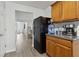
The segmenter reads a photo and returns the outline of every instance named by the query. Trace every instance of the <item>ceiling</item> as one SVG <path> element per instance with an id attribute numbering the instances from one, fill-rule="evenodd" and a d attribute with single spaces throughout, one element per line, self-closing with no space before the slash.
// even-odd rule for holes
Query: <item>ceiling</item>
<path id="1" fill-rule="evenodd" d="M 16 20 L 20 22 L 31 22 L 32 21 L 32 17 L 34 15 L 30 12 L 17 11 L 15 11 Z"/>
<path id="2" fill-rule="evenodd" d="M 13 1 L 14 3 L 21 4 L 27 6 L 31 6 L 36 8 L 45 9 L 55 2 L 56 1 Z"/>

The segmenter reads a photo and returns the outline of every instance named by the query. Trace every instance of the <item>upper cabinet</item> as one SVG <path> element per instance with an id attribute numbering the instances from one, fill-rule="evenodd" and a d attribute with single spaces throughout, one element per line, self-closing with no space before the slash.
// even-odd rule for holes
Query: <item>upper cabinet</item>
<path id="1" fill-rule="evenodd" d="M 54 21 L 54 22 L 61 21 L 61 2 L 58 2 L 54 4 L 52 8 L 51 6 L 52 11 L 51 9 L 51 15 Z"/>
<path id="2" fill-rule="evenodd" d="M 77 1 L 77 18 L 79 18 L 79 1 Z"/>
<path id="3" fill-rule="evenodd" d="M 79 18 L 79 2 L 77 1 L 62 1 L 58 2 L 54 3 L 56 4 L 51 5 L 51 12 L 52 16 L 51 16 L 54 20 L 54 22 L 60 22 L 67 21 L 71 21 L 78 20 Z"/>
<path id="4" fill-rule="evenodd" d="M 76 2 L 72 1 L 63 1 L 62 4 L 62 19 L 65 20 L 75 19 L 76 17 Z"/>

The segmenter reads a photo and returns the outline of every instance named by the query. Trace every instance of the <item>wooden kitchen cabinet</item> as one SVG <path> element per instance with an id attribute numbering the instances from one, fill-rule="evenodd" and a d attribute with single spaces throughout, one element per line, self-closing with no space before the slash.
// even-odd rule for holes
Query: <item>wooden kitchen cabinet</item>
<path id="1" fill-rule="evenodd" d="M 48 56 L 55 57 L 68 57 L 72 56 L 72 47 L 65 44 L 68 43 L 70 44 L 68 45 L 72 44 L 67 41 L 69 40 L 62 41 L 65 39 L 62 39 L 50 36 L 47 35 L 46 38 L 46 54 L 47 52 Z M 71 42 L 71 41 L 70 40 L 70 42 Z"/>
<path id="2" fill-rule="evenodd" d="M 56 44 L 56 56 L 59 57 L 71 57 L 72 56 L 71 51 L 72 51 L 71 48 L 58 44 Z"/>
<path id="3" fill-rule="evenodd" d="M 69 21 L 73 21 L 78 18 L 79 18 L 79 10 L 78 12 L 79 8 L 79 2 L 75 1 L 60 1 L 58 2 L 54 3 L 56 4 L 51 5 L 51 14 L 52 16 L 51 17 L 53 18 L 54 22 L 58 22 Z"/>
<path id="4" fill-rule="evenodd" d="M 61 20 L 61 10 L 62 12 L 61 7 L 61 2 L 58 2 L 56 3 L 52 6 L 51 4 L 51 15 L 54 22 L 60 22 Z"/>
<path id="5" fill-rule="evenodd" d="M 76 13 L 77 13 L 76 10 L 76 1 L 63 1 L 62 4 L 62 19 L 65 20 L 69 20 L 77 18 Z"/>
<path id="6" fill-rule="evenodd" d="M 56 47 L 55 43 L 50 40 L 47 40 L 47 44 L 46 45 L 47 49 L 45 50 L 47 50 L 47 54 L 53 57 L 53 55 L 54 57 L 56 52 L 55 49 L 56 51 Z"/>
<path id="7" fill-rule="evenodd" d="M 77 17 L 79 20 L 79 1 L 77 1 Z"/>

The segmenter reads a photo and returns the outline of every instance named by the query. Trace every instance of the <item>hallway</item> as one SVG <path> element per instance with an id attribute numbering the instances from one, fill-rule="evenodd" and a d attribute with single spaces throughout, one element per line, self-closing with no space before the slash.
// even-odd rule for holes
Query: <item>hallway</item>
<path id="1" fill-rule="evenodd" d="M 26 39 L 26 35 L 25 37 L 21 32 L 21 34 L 17 34 L 17 38 L 16 45 L 17 47 L 16 52 L 12 52 L 8 53 L 5 54 L 5 57 L 47 57 L 45 53 L 43 54 L 39 54 L 32 46 L 32 39 Z"/>

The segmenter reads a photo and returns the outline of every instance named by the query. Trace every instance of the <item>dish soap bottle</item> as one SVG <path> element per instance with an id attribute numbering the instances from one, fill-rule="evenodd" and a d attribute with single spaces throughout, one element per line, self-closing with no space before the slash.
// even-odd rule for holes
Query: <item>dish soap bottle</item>
<path id="1" fill-rule="evenodd" d="M 48 26 L 48 34 L 55 34 L 55 27 L 53 23 L 54 22 L 50 22 L 50 24 Z"/>

